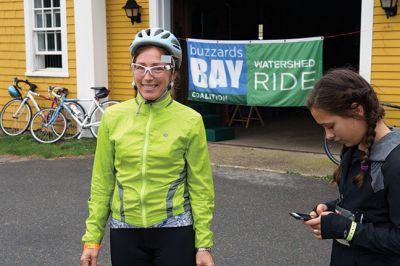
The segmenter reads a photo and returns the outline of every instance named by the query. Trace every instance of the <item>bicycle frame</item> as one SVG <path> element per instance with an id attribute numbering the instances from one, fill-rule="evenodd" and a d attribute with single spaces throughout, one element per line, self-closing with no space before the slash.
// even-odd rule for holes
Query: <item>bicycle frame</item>
<path id="1" fill-rule="evenodd" d="M 90 128 L 88 127 L 98 125 L 100 124 L 100 122 L 90 123 L 88 123 L 88 119 L 89 120 L 92 113 L 95 109 L 101 105 L 99 101 L 95 98 L 91 99 L 67 99 L 65 95 L 61 96 L 61 101 L 57 107 L 55 112 L 49 122 L 46 126 L 51 125 L 53 124 L 58 116 L 62 109 L 65 109 L 76 122 L 82 129 Z M 80 120 L 78 116 L 74 114 L 74 113 L 68 105 L 67 103 L 71 103 L 78 102 L 90 102 L 90 106 L 88 111 L 85 115 L 83 121 Z M 83 131 L 81 131 L 77 138 L 80 139 Z M 100 110 L 102 110 L 101 107 Z"/>
<path id="2" fill-rule="evenodd" d="M 52 109 L 56 104 L 57 106 L 57 100 L 54 98 L 53 98 L 34 92 L 30 90 L 29 89 L 26 95 L 22 101 L 20 105 L 16 111 L 13 115 L 14 118 L 18 117 L 18 115 L 21 109 L 25 104 L 26 102 L 30 100 L 37 111 L 40 111 L 41 109 L 34 97 L 34 96 L 38 96 L 39 97 L 47 100 L 52 101 Z"/>
<path id="3" fill-rule="evenodd" d="M 99 101 L 93 98 L 94 99 L 68 99 L 64 98 L 62 102 L 62 105 L 78 124 L 80 126 L 84 128 L 87 128 L 94 125 L 98 125 L 99 123 L 100 122 L 94 123 L 87 123 L 87 122 L 95 108 L 100 106 L 100 105 Z M 68 102 L 90 102 L 89 110 L 85 116 L 83 121 L 80 121 L 77 116 L 73 113 L 71 109 L 66 103 L 70 103 Z"/>
<path id="4" fill-rule="evenodd" d="M 31 101 L 36 109 L 38 110 L 36 111 L 40 111 L 41 109 L 34 97 L 35 96 L 37 96 L 43 99 L 45 99 L 51 101 L 52 101 L 52 106 L 51 104 L 52 109 L 56 104 L 57 106 L 57 100 L 54 98 L 49 97 L 44 95 L 38 94 L 40 93 L 33 92 L 29 90 L 23 101 L 27 102 L 25 100 L 25 99 L 30 100 L 32 100 Z"/>

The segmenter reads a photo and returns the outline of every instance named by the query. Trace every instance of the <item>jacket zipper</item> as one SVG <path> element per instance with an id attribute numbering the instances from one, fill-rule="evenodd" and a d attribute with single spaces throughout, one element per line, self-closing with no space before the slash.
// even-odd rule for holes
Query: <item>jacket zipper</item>
<path id="1" fill-rule="evenodd" d="M 150 105 L 150 108 L 149 119 L 146 126 L 146 131 L 144 147 L 143 153 L 142 166 L 142 186 L 140 196 L 141 201 L 142 205 L 142 219 L 144 227 L 147 227 L 146 210 L 144 202 L 144 198 L 146 183 L 146 177 L 145 179 L 146 172 L 146 168 L 147 152 L 149 140 L 149 133 L 150 125 L 152 121 L 152 105 Z"/>

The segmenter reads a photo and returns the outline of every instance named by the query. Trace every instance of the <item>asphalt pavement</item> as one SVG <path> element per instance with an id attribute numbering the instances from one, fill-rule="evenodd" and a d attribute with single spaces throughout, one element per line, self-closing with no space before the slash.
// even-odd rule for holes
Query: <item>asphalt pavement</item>
<path id="1" fill-rule="evenodd" d="M 213 253 L 216 265 L 242 266 L 255 265 L 328 265 L 331 241 L 318 241 L 314 239 L 309 229 L 301 223 L 287 215 L 291 211 L 307 212 L 318 202 L 335 198 L 336 189 L 322 180 L 293 174 L 285 174 L 263 170 L 213 166 L 216 197 L 215 217 L 213 227 L 215 234 L 215 246 Z M 0 265 L 78 265 L 81 251 L 81 237 L 84 231 L 84 222 L 87 215 L 87 200 L 89 196 L 90 176 L 93 157 L 84 157 L 49 160 L 41 160 L 13 157 L 3 157 L 0 161 Z M 109 245 L 108 234 L 106 234 L 100 258 L 101 265 L 110 265 Z"/>

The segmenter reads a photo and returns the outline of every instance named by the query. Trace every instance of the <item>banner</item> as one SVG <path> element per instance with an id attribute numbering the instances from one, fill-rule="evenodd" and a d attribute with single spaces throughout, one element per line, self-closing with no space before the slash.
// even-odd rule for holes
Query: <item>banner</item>
<path id="1" fill-rule="evenodd" d="M 187 39 L 189 84 L 189 100 L 225 104 L 257 106 L 304 106 L 306 99 L 314 84 L 322 75 L 322 37 L 301 39 L 264 41 L 218 41 Z"/>

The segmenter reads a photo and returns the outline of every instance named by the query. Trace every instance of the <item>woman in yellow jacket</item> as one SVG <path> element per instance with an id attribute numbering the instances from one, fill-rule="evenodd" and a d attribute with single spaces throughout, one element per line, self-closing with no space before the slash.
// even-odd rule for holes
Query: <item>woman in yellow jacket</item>
<path id="1" fill-rule="evenodd" d="M 214 189 L 203 121 L 199 113 L 173 100 L 170 93 L 182 60 L 182 52 L 179 42 L 171 32 L 158 28 L 150 28 L 139 32 L 130 47 L 135 88 L 138 92 L 137 97 L 109 108 L 103 115 L 98 134 L 98 140 L 93 169 L 89 203 L 89 215 L 86 221 L 86 231 L 83 237 L 84 249 L 81 258 L 81 265 L 97 265 L 97 259 L 107 220 L 110 214 L 110 232 L 111 260 L 113 265 L 160 265 L 165 266 L 214 265 L 210 250 L 213 245 L 213 234 L 210 229 L 213 216 L 214 202 Z"/>

